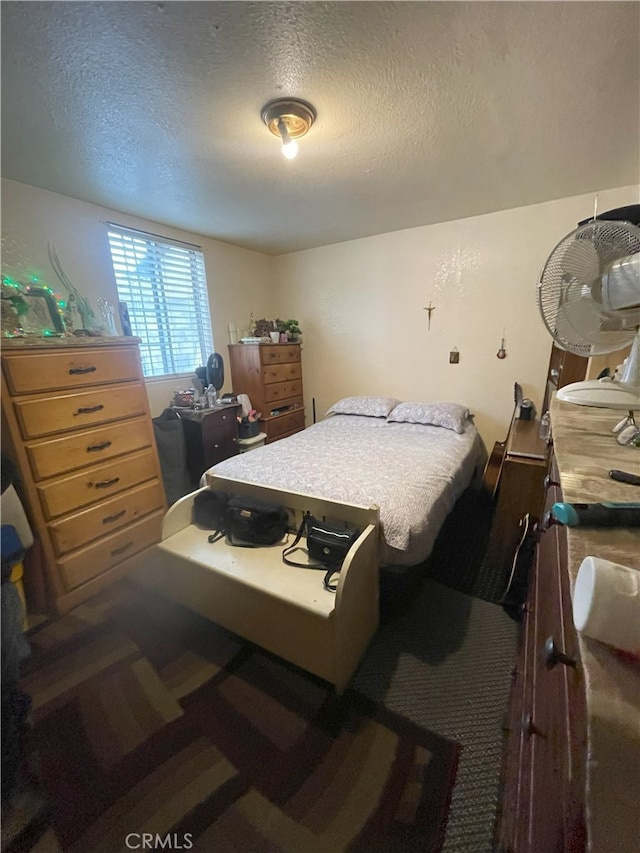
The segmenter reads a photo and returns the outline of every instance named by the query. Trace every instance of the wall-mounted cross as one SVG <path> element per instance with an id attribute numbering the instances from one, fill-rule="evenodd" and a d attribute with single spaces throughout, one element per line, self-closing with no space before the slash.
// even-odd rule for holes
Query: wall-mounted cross
<path id="1" fill-rule="evenodd" d="M 422 309 L 428 312 L 428 330 L 430 330 L 431 316 L 432 312 L 437 309 L 434 307 L 436 306 L 432 306 L 432 304 L 430 300 L 429 305 L 429 306 Z"/>

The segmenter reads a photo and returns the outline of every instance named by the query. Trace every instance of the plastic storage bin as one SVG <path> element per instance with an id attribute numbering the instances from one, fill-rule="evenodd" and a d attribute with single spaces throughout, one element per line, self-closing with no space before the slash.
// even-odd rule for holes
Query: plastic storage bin
<path id="1" fill-rule="evenodd" d="M 259 432 L 257 435 L 249 438 L 240 438 L 238 441 L 239 453 L 244 453 L 262 446 L 265 444 L 267 438 L 266 433 Z"/>

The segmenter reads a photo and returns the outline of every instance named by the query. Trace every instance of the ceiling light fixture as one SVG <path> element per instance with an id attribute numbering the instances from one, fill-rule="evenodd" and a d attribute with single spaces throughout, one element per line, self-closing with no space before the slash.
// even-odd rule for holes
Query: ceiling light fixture
<path id="1" fill-rule="evenodd" d="M 313 106 L 307 102 L 294 98 L 290 99 L 278 99 L 268 102 L 262 109 L 261 116 L 263 121 L 270 131 L 281 139 L 283 155 L 288 159 L 292 159 L 296 156 L 298 149 L 297 139 L 305 135 L 310 129 L 316 118 L 316 112 Z"/>

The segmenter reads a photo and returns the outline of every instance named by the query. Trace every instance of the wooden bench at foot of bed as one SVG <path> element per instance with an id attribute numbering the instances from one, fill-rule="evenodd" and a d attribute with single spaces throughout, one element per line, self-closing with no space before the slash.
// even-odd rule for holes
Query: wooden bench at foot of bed
<path id="1" fill-rule="evenodd" d="M 191 522 L 193 501 L 197 491 L 183 497 L 170 508 L 163 521 L 162 540 L 139 564 L 133 575 L 134 579 L 265 649 L 332 683 L 339 694 L 343 692 L 356 669 L 378 625 L 378 546 L 379 512 L 377 507 L 360 507 L 298 493 L 249 484 L 227 478 L 209 476 L 209 487 L 223 490 L 232 495 L 250 496 L 283 504 L 290 511 L 292 525 L 285 541 L 274 546 L 254 548 L 228 546 L 224 539 L 212 544 L 208 542 L 209 532 Z M 316 517 L 358 528 L 363 532 L 345 557 L 335 594 L 323 588 L 324 569 L 290 567 L 282 562 L 282 549 L 291 542 L 304 512 L 309 512 Z M 291 556 L 305 561 L 304 551 Z"/>

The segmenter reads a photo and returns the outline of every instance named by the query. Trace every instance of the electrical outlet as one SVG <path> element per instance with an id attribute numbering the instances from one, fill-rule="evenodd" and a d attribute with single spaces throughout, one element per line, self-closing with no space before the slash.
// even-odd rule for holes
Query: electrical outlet
<path id="1" fill-rule="evenodd" d="M 449 357 L 449 363 L 452 364 L 458 364 L 460 355 L 459 351 L 455 348 L 450 352 Z"/>

